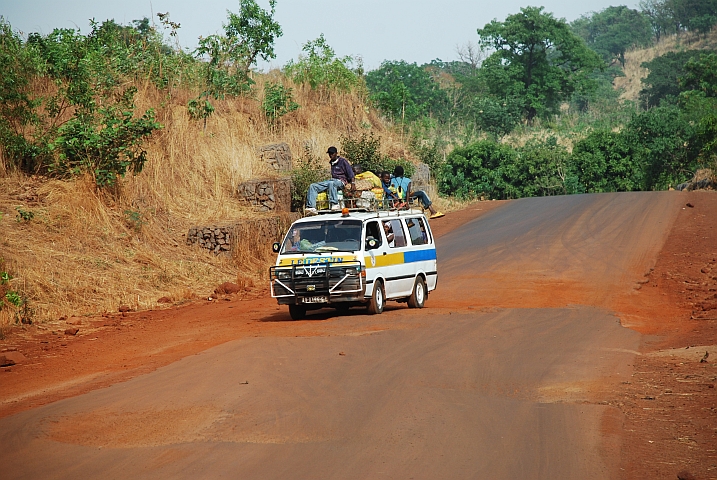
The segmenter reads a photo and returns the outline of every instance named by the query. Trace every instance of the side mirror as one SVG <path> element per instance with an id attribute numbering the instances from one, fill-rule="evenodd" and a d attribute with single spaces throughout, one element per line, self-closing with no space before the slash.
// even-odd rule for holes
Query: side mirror
<path id="1" fill-rule="evenodd" d="M 275 253 L 279 253 L 280 249 L 280 243 L 278 242 L 274 242 L 272 246 L 272 251 Z"/>
<path id="2" fill-rule="evenodd" d="M 366 249 L 369 250 L 374 249 L 378 247 L 378 242 L 375 238 L 371 237 L 370 237 L 366 239 Z"/>

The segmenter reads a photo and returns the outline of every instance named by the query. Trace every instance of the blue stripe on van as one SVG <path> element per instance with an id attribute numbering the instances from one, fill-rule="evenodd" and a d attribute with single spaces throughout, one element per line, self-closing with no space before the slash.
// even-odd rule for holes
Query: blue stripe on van
<path id="1" fill-rule="evenodd" d="M 404 251 L 404 263 L 409 263 L 428 260 L 436 260 L 436 251 L 434 247 L 430 249 Z"/>

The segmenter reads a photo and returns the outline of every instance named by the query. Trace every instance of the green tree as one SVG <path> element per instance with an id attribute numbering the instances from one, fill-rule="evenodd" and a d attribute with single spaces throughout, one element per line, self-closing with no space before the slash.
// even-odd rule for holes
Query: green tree
<path id="1" fill-rule="evenodd" d="M 424 67 L 420 67 L 415 63 L 410 63 L 403 61 L 384 61 L 378 69 L 370 72 L 366 75 L 366 83 L 370 93 L 370 97 L 382 112 L 396 122 L 412 122 L 424 116 L 429 116 L 445 120 L 449 103 L 447 95 Z"/>
<path id="2" fill-rule="evenodd" d="M 673 22 L 679 26 L 678 30 L 683 28 L 690 31 L 694 31 L 705 34 L 710 31 L 711 27 L 717 22 L 717 0 L 665 0 L 665 4 L 672 14 Z"/>
<path id="3" fill-rule="evenodd" d="M 362 166 L 364 170 L 371 171 L 379 175 L 383 170 L 391 172 L 398 165 L 403 165 L 406 177 L 412 176 L 414 171 L 414 165 L 405 159 L 393 159 L 380 153 L 381 142 L 381 138 L 376 136 L 372 133 L 369 134 L 363 133 L 358 136 L 342 136 L 340 140 L 342 145 L 343 155 L 353 164 Z"/>
<path id="4" fill-rule="evenodd" d="M 480 130 L 487 133 L 495 139 L 500 139 L 510 133 L 520 123 L 522 116 L 522 103 L 519 99 L 512 97 L 504 99 L 500 99 L 490 95 L 486 95 L 472 98 L 464 104 L 462 111 L 464 118 L 470 118 Z"/>
<path id="5" fill-rule="evenodd" d="M 483 195 L 496 199 L 515 198 L 519 196 L 517 190 L 511 184 L 506 172 L 515 162 L 516 153 L 512 147 L 487 140 L 473 143 L 464 147 L 455 148 L 447 157 L 440 179 L 439 188 L 440 192 L 449 195 L 453 195 L 460 198 L 473 198 Z"/>
<path id="6" fill-rule="evenodd" d="M 556 195 L 578 193 L 584 191 L 580 186 L 576 175 L 573 171 L 568 152 L 565 148 L 558 144 L 556 137 L 551 137 L 544 141 L 531 140 L 524 146 L 517 149 L 517 155 L 513 157 L 514 163 L 504 167 L 516 197 L 527 197 Z"/>
<path id="7" fill-rule="evenodd" d="M 650 23 L 654 37 L 659 42 L 663 35 L 675 33 L 675 29 L 671 11 L 666 4 L 665 0 L 641 0 L 639 4 L 641 11 L 648 19 Z"/>
<path id="8" fill-rule="evenodd" d="M 292 89 L 285 86 L 279 83 L 267 82 L 264 89 L 264 98 L 262 102 L 262 108 L 267 118 L 269 125 L 273 128 L 281 117 L 299 108 L 299 104 L 293 100 L 293 96 Z"/>
<path id="9" fill-rule="evenodd" d="M 328 44 L 322 33 L 317 39 L 304 44 L 302 50 L 304 54 L 299 56 L 298 62 L 290 61 L 285 67 L 285 72 L 298 84 L 308 83 L 312 90 L 322 90 L 322 93 L 327 93 L 332 90 L 346 92 L 353 90 L 361 85 L 360 75 L 362 71 L 360 63 L 355 71 L 352 67 L 355 62 L 354 57 L 348 56 L 337 58 L 335 52 Z"/>
<path id="10" fill-rule="evenodd" d="M 660 105 L 663 100 L 674 104 L 683 88 L 680 87 L 679 79 L 685 75 L 685 66 L 691 59 L 699 58 L 701 52 L 698 50 L 689 50 L 681 52 L 669 52 L 648 62 L 644 62 L 641 66 L 649 70 L 649 74 L 641 80 L 644 87 L 640 92 L 641 100 L 646 108 L 651 108 Z"/>
<path id="11" fill-rule="evenodd" d="M 556 113 L 561 103 L 572 96 L 575 91 L 588 91 L 595 86 L 589 80 L 589 74 L 605 65 L 596 53 L 589 49 L 581 38 L 575 35 L 564 20 L 555 19 L 552 14 L 543 12 L 543 7 L 525 7 L 520 13 L 508 16 L 504 22 L 493 21 L 477 31 L 482 48 L 496 50 L 482 63 L 481 72 L 491 93 L 498 98 L 522 98 L 524 115 L 530 123 L 535 117 Z"/>
<path id="12" fill-rule="evenodd" d="M 269 0 L 270 10 L 267 11 L 258 6 L 255 0 L 240 0 L 240 10 L 238 14 L 228 11 L 228 23 L 223 25 L 225 35 L 217 34 L 199 38 L 198 46 L 194 52 L 195 56 L 205 61 L 202 90 L 198 97 L 190 100 L 188 107 L 191 117 L 204 120 L 205 129 L 207 118 L 215 111 L 209 99 L 222 99 L 228 96 L 236 96 L 247 93 L 255 82 L 249 77 L 250 69 L 256 62 L 259 57 L 265 60 L 276 57 L 274 50 L 274 41 L 283 34 L 280 26 L 274 19 L 276 0 Z"/>
<path id="13" fill-rule="evenodd" d="M 0 17 L 0 141 L 5 154 L 21 171 L 34 172 L 41 166 L 47 153 L 41 141 L 33 142 L 31 136 L 40 137 L 34 127 L 39 122 L 36 110 L 38 104 L 31 89 L 31 82 L 42 74 L 40 60 L 34 51 L 25 45 L 19 35 L 13 32 L 11 25 Z"/>
<path id="14" fill-rule="evenodd" d="M 571 161 L 577 174 L 579 182 L 584 188 L 586 192 L 592 193 L 642 190 L 644 185 L 643 168 L 640 159 L 636 158 L 634 146 L 629 142 L 629 138 L 624 134 L 606 130 L 599 130 L 591 133 L 585 138 L 577 143 L 573 149 Z"/>
<path id="15" fill-rule="evenodd" d="M 282 36 L 283 32 L 278 22 L 274 19 L 276 0 L 269 0 L 269 10 L 264 10 L 253 0 L 240 0 L 240 7 L 238 15 L 228 11 L 228 23 L 224 25 L 226 40 L 226 56 L 234 62 L 237 69 L 241 71 L 244 75 L 248 75 L 251 67 L 255 65 L 258 57 L 266 61 L 275 58 L 274 44 L 277 38 Z"/>
<path id="16" fill-rule="evenodd" d="M 713 53 L 703 53 L 701 55 L 693 56 L 688 60 L 684 66 L 685 73 L 684 77 L 680 82 L 680 86 L 683 91 L 693 90 L 702 92 L 706 97 L 717 97 L 717 54 Z"/>
<path id="17" fill-rule="evenodd" d="M 0 142 L 12 164 L 29 173 L 41 171 L 61 176 L 91 173 L 99 186 L 111 185 L 128 171 L 139 173 L 146 159 L 142 144 L 160 125 L 155 121 L 152 109 L 136 116 L 133 101 L 136 89 L 126 86 L 126 81 L 136 67 L 135 30 L 127 30 L 111 21 L 100 24 L 93 21 L 91 34 L 84 36 L 75 30 L 57 29 L 46 36 L 32 33 L 24 44 L 7 23 L 0 22 L 0 60 L 2 71 L 0 86 L 4 101 L 0 103 Z M 31 88 L 32 83 L 42 80 L 54 87 L 47 89 Z"/>
<path id="18" fill-rule="evenodd" d="M 644 181 L 643 188 L 647 190 L 659 190 L 674 186 L 689 179 L 698 166 L 699 144 L 696 137 L 696 126 L 686 118 L 685 114 L 676 106 L 657 107 L 637 115 L 626 125 L 624 133 L 634 152 L 633 157 L 644 168 Z"/>
<path id="19" fill-rule="evenodd" d="M 649 44 L 653 37 L 649 18 L 637 10 L 630 9 L 625 6 L 610 6 L 599 12 L 587 14 L 576 20 L 571 25 L 573 31 L 584 39 L 588 46 L 600 54 L 606 62 L 610 62 L 617 59 L 624 68 L 626 50 L 635 46 L 645 46 Z"/>

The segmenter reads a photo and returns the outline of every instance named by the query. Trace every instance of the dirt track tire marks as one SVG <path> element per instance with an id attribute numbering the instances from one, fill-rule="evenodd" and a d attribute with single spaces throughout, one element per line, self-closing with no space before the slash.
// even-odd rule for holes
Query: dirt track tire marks
<path id="1" fill-rule="evenodd" d="M 603 307 L 604 300 L 630 286 L 634 276 L 645 271 L 669 228 L 675 201 L 668 193 L 559 197 L 511 202 L 439 240 L 439 288 L 421 310 L 390 306 L 379 321 L 390 321 L 384 332 L 375 332 L 379 316 L 350 315 L 331 320 L 332 336 L 301 338 L 250 338 L 227 343 L 126 382 L 0 420 L 0 449 L 3 453 L 3 478 L 183 478 L 231 476 L 243 478 L 614 478 L 619 477 L 620 412 L 600 402 L 605 391 L 628 375 L 641 336 L 620 326 L 617 318 Z M 339 334 L 341 325 L 350 326 L 351 334 Z"/>

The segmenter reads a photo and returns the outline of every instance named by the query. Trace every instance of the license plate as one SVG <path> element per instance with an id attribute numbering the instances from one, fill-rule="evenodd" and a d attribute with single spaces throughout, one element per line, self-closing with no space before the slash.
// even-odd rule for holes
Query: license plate
<path id="1" fill-rule="evenodd" d="M 324 296 L 314 296 L 312 297 L 305 297 L 302 299 L 302 303 L 328 303 L 328 298 Z"/>

